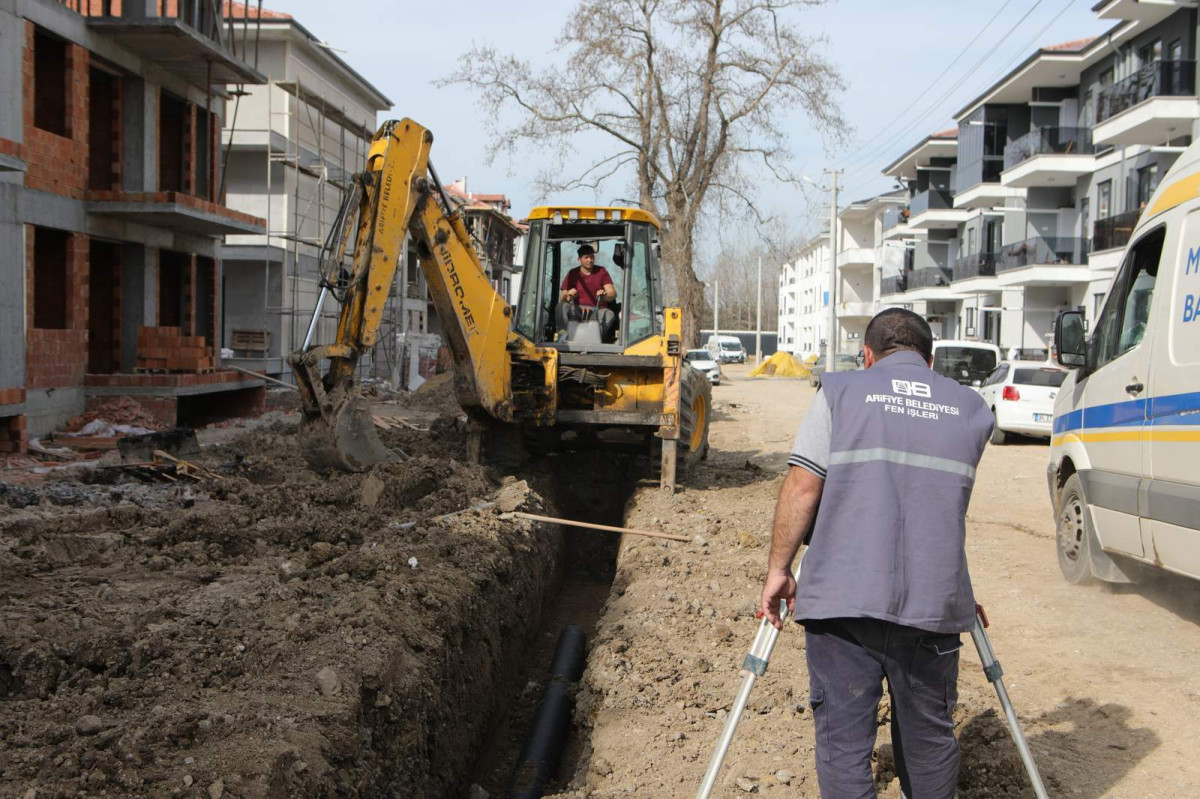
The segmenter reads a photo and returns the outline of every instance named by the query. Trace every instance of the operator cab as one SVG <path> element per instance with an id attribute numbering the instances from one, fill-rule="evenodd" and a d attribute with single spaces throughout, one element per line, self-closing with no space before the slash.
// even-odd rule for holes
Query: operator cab
<path id="1" fill-rule="evenodd" d="M 660 226 L 654 215 L 637 208 L 539 207 L 530 212 L 525 266 L 514 330 L 537 344 L 573 352 L 623 352 L 628 346 L 662 332 L 662 299 L 658 259 Z M 564 279 L 579 263 L 578 250 L 588 244 L 595 250 L 595 269 L 603 268 L 610 277 L 617 297 L 606 305 L 612 316 L 576 302 L 562 303 L 560 294 Z"/>

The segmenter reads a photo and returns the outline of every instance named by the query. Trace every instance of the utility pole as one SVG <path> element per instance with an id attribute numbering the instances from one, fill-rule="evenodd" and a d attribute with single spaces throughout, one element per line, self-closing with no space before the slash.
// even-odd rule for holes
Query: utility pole
<path id="1" fill-rule="evenodd" d="M 758 256 L 757 281 L 756 325 L 755 349 L 756 351 L 756 365 L 760 365 L 762 361 L 762 327 L 761 323 L 762 301 L 762 256 Z"/>
<path id="2" fill-rule="evenodd" d="M 719 332 L 719 273 L 715 280 L 714 313 L 714 324 L 713 339 L 716 343 L 718 358 L 720 353 Z"/>
<path id="3" fill-rule="evenodd" d="M 827 354 L 826 371 L 837 372 L 837 316 L 836 312 L 837 264 L 837 217 L 838 177 L 841 170 L 825 170 L 831 179 L 831 198 L 829 232 L 830 268 L 828 305 L 829 309 L 827 344 Z"/>

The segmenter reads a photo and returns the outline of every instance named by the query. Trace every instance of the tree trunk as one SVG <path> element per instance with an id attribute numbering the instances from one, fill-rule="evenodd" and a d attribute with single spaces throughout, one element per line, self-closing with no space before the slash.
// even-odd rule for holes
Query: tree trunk
<path id="1" fill-rule="evenodd" d="M 696 278 L 693 269 L 693 228 L 686 207 L 674 207 L 673 202 L 669 210 L 671 222 L 664 236 L 663 245 L 663 261 L 669 270 L 676 290 L 677 301 L 682 313 L 682 345 L 685 349 L 698 347 L 700 343 L 700 320 L 704 305 L 704 284 Z"/>

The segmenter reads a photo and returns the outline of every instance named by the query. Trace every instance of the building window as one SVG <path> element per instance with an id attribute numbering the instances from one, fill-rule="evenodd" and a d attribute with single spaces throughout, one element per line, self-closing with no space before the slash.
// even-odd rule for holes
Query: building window
<path id="1" fill-rule="evenodd" d="M 68 136 L 67 69 L 67 47 L 65 42 L 52 36 L 39 28 L 35 28 L 34 39 L 34 126 L 40 129 L 61 136 Z"/>
<path id="2" fill-rule="evenodd" d="M 1139 169 L 1137 173 L 1137 200 L 1139 208 L 1143 208 L 1148 204 L 1151 197 L 1158 184 L 1158 164 L 1155 163 Z"/>
<path id="3" fill-rule="evenodd" d="M 92 67 L 89 72 L 88 188 L 94 190 L 110 190 L 117 187 L 120 176 L 121 153 L 119 132 L 121 125 L 120 79 L 106 71 Z"/>
<path id="4" fill-rule="evenodd" d="M 185 156 L 188 103 L 164 91 L 159 97 L 159 191 L 184 192 Z"/>
<path id="5" fill-rule="evenodd" d="M 1111 216 L 1112 182 L 1110 179 L 1097 184 L 1097 219 L 1106 219 Z"/>
<path id="6" fill-rule="evenodd" d="M 68 232 L 35 227 L 33 250 L 33 281 L 34 327 L 40 329 L 67 329 L 67 303 L 68 289 L 67 272 Z"/>

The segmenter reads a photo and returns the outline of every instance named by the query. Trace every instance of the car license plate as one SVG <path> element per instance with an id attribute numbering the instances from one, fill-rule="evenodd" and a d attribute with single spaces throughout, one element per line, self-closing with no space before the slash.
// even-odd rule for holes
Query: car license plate
<path id="1" fill-rule="evenodd" d="M 1035 413 L 1034 416 L 1034 422 L 1047 422 L 1051 421 L 1051 414 Z"/>

